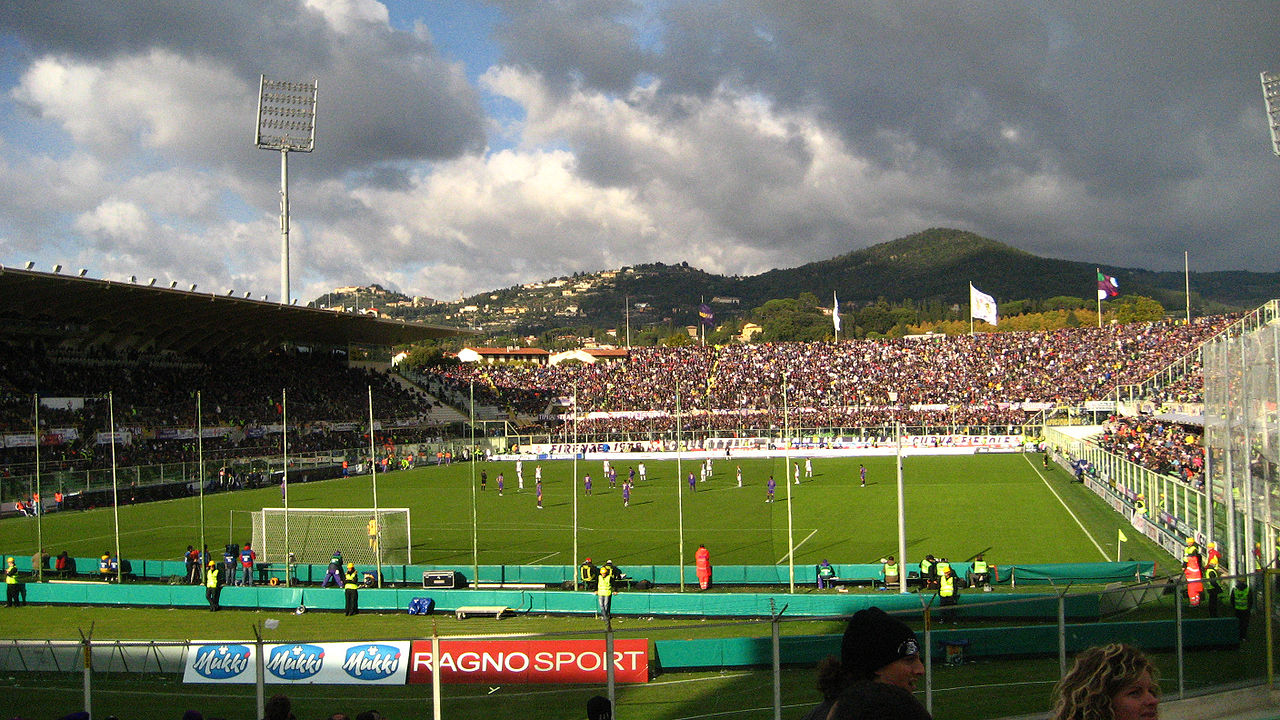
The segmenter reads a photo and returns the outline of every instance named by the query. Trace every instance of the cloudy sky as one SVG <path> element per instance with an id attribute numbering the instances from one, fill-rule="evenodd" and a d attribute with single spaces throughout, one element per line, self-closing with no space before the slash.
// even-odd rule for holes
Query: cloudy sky
<path id="1" fill-rule="evenodd" d="M 259 76 L 320 83 L 316 150 L 289 155 L 293 296 L 305 302 L 336 286 L 376 282 L 412 294 L 443 299 L 560 275 L 643 262 L 689 263 L 713 272 L 749 274 L 826 258 L 932 227 L 964 228 L 1040 255 L 1152 269 L 1180 269 L 1187 249 L 1194 269 L 1280 270 L 1280 165 L 1269 140 L 1258 72 L 1280 69 L 1280 5 L 1273 2 L 1074 2 L 665 0 L 652 2 L 617 0 L 226 0 L 17 1 L 0 5 L 0 264 L 78 267 L 99 278 L 155 278 L 279 299 L 279 154 L 253 147 Z"/>

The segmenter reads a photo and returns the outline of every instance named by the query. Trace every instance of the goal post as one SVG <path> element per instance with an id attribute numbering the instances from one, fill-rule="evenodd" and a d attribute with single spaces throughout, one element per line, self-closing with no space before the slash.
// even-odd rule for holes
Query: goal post
<path id="1" fill-rule="evenodd" d="M 410 510 L 405 508 L 264 508 L 252 513 L 253 525 L 252 538 L 260 562 L 284 563 L 289 553 L 293 553 L 295 563 L 312 564 L 327 563 L 335 551 L 341 551 L 345 560 L 358 563 L 411 564 Z"/>

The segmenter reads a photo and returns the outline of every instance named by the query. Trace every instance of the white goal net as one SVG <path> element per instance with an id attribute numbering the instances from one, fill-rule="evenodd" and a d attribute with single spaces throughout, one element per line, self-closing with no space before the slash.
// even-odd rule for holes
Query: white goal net
<path id="1" fill-rule="evenodd" d="M 362 563 L 407 564 L 412 562 L 410 548 L 410 510 L 404 508 L 265 508 L 252 513 L 252 541 L 260 562 L 285 562 L 289 552 L 293 554 L 295 563 L 327 563 L 335 551 L 340 551 L 346 561 Z"/>

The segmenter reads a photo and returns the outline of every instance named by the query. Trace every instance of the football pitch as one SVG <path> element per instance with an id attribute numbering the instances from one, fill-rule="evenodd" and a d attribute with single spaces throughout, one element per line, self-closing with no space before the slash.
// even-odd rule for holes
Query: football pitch
<path id="1" fill-rule="evenodd" d="M 601 460 L 524 462 L 524 489 L 520 490 L 513 462 L 464 463 L 377 474 L 378 507 L 411 509 L 412 564 L 469 567 L 475 558 L 481 565 L 575 565 L 584 557 L 626 565 L 675 565 L 681 557 L 681 526 L 686 565 L 700 543 L 709 547 L 715 565 L 786 565 L 793 545 L 796 565 L 811 566 L 825 558 L 834 563 L 870 563 L 897 552 L 897 482 L 893 456 L 815 458 L 813 477 L 794 485 L 784 458 L 715 459 L 713 476 L 698 481 L 700 461 L 646 461 L 647 480 L 637 481 L 625 508 L 620 485 L 639 462 L 613 460 L 619 487 L 608 488 Z M 928 553 L 964 561 L 980 551 L 996 564 L 1115 561 L 1117 529 L 1125 522 L 1057 466 L 1044 470 L 1039 454 L 982 454 L 971 456 L 908 456 L 903 465 L 908 563 Z M 250 541 L 247 511 L 283 505 L 279 487 L 215 494 L 197 497 L 119 507 L 120 556 L 141 559 L 179 559 L 188 544 L 199 545 L 202 516 L 206 543 L 217 552 L 225 543 Z M 40 541 L 47 552 L 92 558 L 114 548 L 115 512 L 99 509 L 45 515 L 39 542 L 33 518 L 13 518 L 0 522 L 0 547 L 11 554 L 29 558 Z M 291 508 L 372 508 L 374 491 L 370 475 L 289 485 Z M 1133 540 L 1123 547 L 1123 559 L 1170 561 L 1156 546 L 1129 532 Z M 542 465 L 543 508 L 537 508 L 533 473 Z M 778 482 L 774 502 L 766 502 L 766 481 L 771 474 Z M 366 542 L 362 525 L 352 531 L 351 543 Z M 867 487 L 859 487 L 860 465 L 867 467 Z M 592 494 L 585 494 L 583 477 L 592 475 Z M 574 558 L 575 504 L 578 557 Z M 479 489 L 481 472 L 488 476 L 485 490 Z M 737 487 L 736 468 L 742 471 L 743 487 Z M 695 474 L 694 489 L 681 477 Z M 497 487 L 500 473 L 505 483 L 501 496 Z"/>

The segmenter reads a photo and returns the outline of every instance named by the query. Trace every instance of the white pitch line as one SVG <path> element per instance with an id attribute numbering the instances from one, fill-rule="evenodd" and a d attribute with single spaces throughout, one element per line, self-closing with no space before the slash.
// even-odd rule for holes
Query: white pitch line
<path id="1" fill-rule="evenodd" d="M 1067 512 L 1073 518 L 1089 540 L 1093 543 L 1100 554 L 1104 562 L 1109 560 L 1109 555 L 1101 546 L 1074 513 L 1066 504 L 1047 479 L 1031 461 L 1025 452 L 1023 456 L 1025 462 L 1030 466 L 1059 501 Z"/>
<path id="2" fill-rule="evenodd" d="M 794 549 L 798 548 L 814 536 L 819 531 L 815 529 L 799 543 L 794 546 L 790 551 L 777 561 L 776 560 L 775 565 L 779 565 L 789 557 L 793 555 Z"/>
<path id="3" fill-rule="evenodd" d="M 545 555 L 523 564 L 524 565 L 533 565 L 539 563 L 539 561 L 547 559 L 555 556 L 560 554 L 560 551 L 556 551 Z"/>

